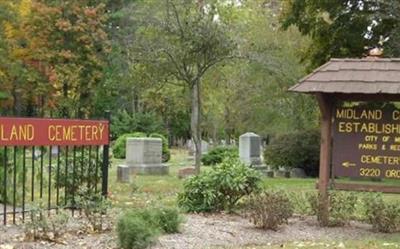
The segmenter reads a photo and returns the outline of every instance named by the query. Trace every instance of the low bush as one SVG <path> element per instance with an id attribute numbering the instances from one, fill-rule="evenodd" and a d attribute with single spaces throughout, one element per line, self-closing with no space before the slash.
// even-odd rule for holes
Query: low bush
<path id="1" fill-rule="evenodd" d="M 349 223 L 355 216 L 356 209 L 356 205 L 358 200 L 357 196 L 353 192 L 337 191 L 331 191 L 329 194 L 329 226 L 343 226 Z M 309 193 L 308 196 L 308 200 L 312 209 L 312 213 L 321 218 L 321 204 L 317 193 Z"/>
<path id="2" fill-rule="evenodd" d="M 220 146 L 222 147 L 217 147 L 211 150 L 206 154 L 202 156 L 201 160 L 203 164 L 207 166 L 214 165 L 221 163 L 225 158 L 230 157 L 232 158 L 235 157 L 237 158 L 239 156 L 237 147 L 224 147 Z"/>
<path id="3" fill-rule="evenodd" d="M 116 229 L 118 237 L 119 246 L 124 249 L 139 249 L 146 248 L 154 242 L 154 240 L 159 233 L 159 230 L 154 226 L 152 222 L 144 218 L 142 213 L 140 213 L 133 211 L 131 211 L 124 214 L 119 218 Z"/>
<path id="4" fill-rule="evenodd" d="M 310 203 L 308 200 L 308 196 L 311 194 L 308 192 L 300 192 L 296 191 L 298 192 L 288 192 L 288 195 L 291 202 L 294 208 L 294 213 L 300 215 L 315 215 L 315 214 L 311 206 L 310 207 Z"/>
<path id="5" fill-rule="evenodd" d="M 120 246 L 125 249 L 130 248 L 138 249 L 147 247 L 152 244 L 156 236 L 161 233 L 165 233 L 170 234 L 179 232 L 179 227 L 183 220 L 178 211 L 179 210 L 168 208 L 153 208 L 155 209 L 136 210 L 132 210 L 122 215 L 119 219 L 117 226 L 117 232 Z"/>
<path id="6" fill-rule="evenodd" d="M 374 194 L 368 196 L 363 199 L 367 220 L 373 227 L 377 231 L 386 233 L 390 233 L 400 231 L 400 202 L 394 203 L 390 203 L 383 200 L 382 194 Z"/>
<path id="7" fill-rule="evenodd" d="M 246 202 L 246 215 L 253 224 L 260 228 L 265 229 L 277 230 L 279 226 L 285 223 L 287 224 L 289 218 L 293 215 L 294 207 L 287 194 L 283 191 L 267 190 L 260 193 L 256 193 L 251 195 Z"/>
<path id="8" fill-rule="evenodd" d="M 133 133 L 125 134 L 119 137 L 118 138 L 112 148 L 113 150 L 113 154 L 115 158 L 124 159 L 126 155 L 126 141 L 128 137 L 136 138 L 139 137 L 146 137 L 148 136 L 144 133 L 140 132 L 135 132 Z M 162 140 L 162 161 L 164 162 L 168 162 L 170 158 L 170 153 L 168 145 L 168 139 L 164 136 L 160 134 L 156 133 L 152 133 L 149 137 L 157 138 L 161 138 Z"/>
<path id="9" fill-rule="evenodd" d="M 66 226 L 69 220 L 70 216 L 66 211 L 62 209 L 58 210 L 57 214 L 49 216 L 47 214 L 48 210 L 45 208 L 43 203 L 32 203 L 31 205 L 30 218 L 32 219 L 26 221 L 24 228 L 25 234 L 25 238 L 27 241 L 46 240 L 51 241 L 55 241 L 66 233 Z"/>
<path id="10" fill-rule="evenodd" d="M 181 224 L 183 220 L 179 213 L 177 209 L 169 208 L 163 208 L 161 209 L 156 209 L 154 215 L 159 227 L 160 227 L 162 231 L 168 234 L 178 233 L 179 232 L 180 224 Z"/>
<path id="11" fill-rule="evenodd" d="M 316 130 L 306 130 L 293 133 L 284 134 L 274 138 L 266 148 L 264 152 L 264 159 L 267 164 L 277 168 L 281 166 L 292 168 L 302 168 L 308 176 L 318 176 L 319 166 L 320 133 Z"/>
<path id="12" fill-rule="evenodd" d="M 110 201 L 108 200 L 100 193 L 88 188 L 83 187 L 78 190 L 76 201 L 76 207 L 82 210 L 89 223 L 91 231 L 99 232 L 103 230 L 104 220 L 104 216 L 107 210 L 111 205 Z"/>
<path id="13" fill-rule="evenodd" d="M 335 192 L 330 193 L 329 200 L 330 204 L 330 208 L 329 212 L 330 216 L 330 225 L 335 226 L 342 226 L 348 224 L 350 220 L 354 218 L 355 214 L 357 201 L 358 199 L 355 193 L 351 192 L 337 191 L 333 191 Z"/>
<path id="14" fill-rule="evenodd" d="M 185 181 L 183 192 L 178 195 L 178 203 L 186 212 L 209 212 L 225 210 L 232 210 L 241 198 L 259 189 L 260 177 L 259 173 L 244 164 L 237 158 L 227 158 L 222 163 L 217 165 L 208 171 L 204 171 L 199 175 L 190 178 Z"/>

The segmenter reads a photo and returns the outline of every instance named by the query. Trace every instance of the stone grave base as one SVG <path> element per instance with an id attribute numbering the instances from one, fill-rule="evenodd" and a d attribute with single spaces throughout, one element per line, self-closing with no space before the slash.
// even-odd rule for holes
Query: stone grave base
<path id="1" fill-rule="evenodd" d="M 130 172 L 131 174 L 148 175 L 168 175 L 169 173 L 169 166 L 165 164 L 143 164 L 141 165 L 129 166 Z"/>
<path id="2" fill-rule="evenodd" d="M 305 171 L 303 169 L 299 168 L 294 168 L 290 170 L 290 176 L 294 178 L 305 178 L 307 177 Z"/>
<path id="3" fill-rule="evenodd" d="M 290 178 L 291 174 L 290 175 L 290 171 L 281 170 L 277 170 L 276 172 L 275 170 L 275 176 L 277 177 Z"/>
<path id="4" fill-rule="evenodd" d="M 252 165 L 254 166 L 250 166 L 254 169 L 258 171 L 263 175 L 267 177 L 274 177 L 274 173 L 271 169 L 270 171 L 270 167 L 264 165 L 260 165 L 256 166 Z"/>

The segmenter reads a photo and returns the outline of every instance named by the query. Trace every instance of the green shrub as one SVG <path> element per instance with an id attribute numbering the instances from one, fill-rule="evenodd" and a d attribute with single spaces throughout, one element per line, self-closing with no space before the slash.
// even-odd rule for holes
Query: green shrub
<path id="1" fill-rule="evenodd" d="M 161 138 L 162 140 L 162 162 L 167 162 L 169 161 L 171 156 L 169 148 L 168 140 L 164 135 L 156 133 L 153 133 L 149 135 L 149 137 L 154 138 Z"/>
<path id="2" fill-rule="evenodd" d="M 116 230 L 118 236 L 119 246 L 124 249 L 139 249 L 146 248 L 154 242 L 155 237 L 159 234 L 159 230 L 154 226 L 154 222 L 143 217 L 143 212 L 130 211 L 124 214 L 120 217 L 118 221 Z M 148 216 L 151 217 L 151 215 Z"/>
<path id="3" fill-rule="evenodd" d="M 296 191 L 298 192 L 289 192 L 288 195 L 291 202 L 294 208 L 294 213 L 300 215 L 315 215 L 315 212 L 314 214 L 313 209 L 310 205 L 311 202 L 308 201 L 308 196 L 311 194 L 308 192 L 302 192 Z"/>
<path id="4" fill-rule="evenodd" d="M 38 203 L 31 203 L 30 218 L 24 225 L 25 239 L 28 241 L 45 240 L 49 240 L 53 241 L 63 236 L 66 232 L 66 227 L 68 223 L 70 217 L 66 210 L 62 209 L 58 210 L 57 214 L 48 216 L 47 213 L 48 211 L 43 201 Z"/>
<path id="5" fill-rule="evenodd" d="M 199 175 L 190 178 L 185 181 L 183 192 L 178 195 L 178 203 L 185 211 L 192 212 L 208 212 L 233 209 L 237 203 L 242 197 L 250 194 L 254 191 L 259 189 L 260 175 L 255 170 L 250 168 L 241 162 L 236 158 L 227 158 L 222 163 L 217 165 L 208 171 L 204 171 Z"/>
<path id="6" fill-rule="evenodd" d="M 287 194 L 283 191 L 267 190 L 260 193 L 256 193 L 251 195 L 246 202 L 246 215 L 253 224 L 260 228 L 265 229 L 277 230 L 279 226 L 285 223 L 287 224 L 289 219 L 293 214 L 294 207 Z"/>
<path id="7" fill-rule="evenodd" d="M 350 220 L 354 218 L 356 209 L 357 199 L 358 201 L 356 194 L 352 192 L 338 191 L 331 191 L 329 194 L 329 226 L 343 226 L 349 223 Z M 311 194 L 311 192 L 308 196 L 308 200 L 312 209 L 312 213 L 318 215 L 316 216 L 321 217 L 321 210 L 322 210 L 318 194 L 315 193 Z"/>
<path id="8" fill-rule="evenodd" d="M 128 137 L 134 137 L 132 138 L 139 137 L 146 137 L 146 134 L 141 132 L 133 132 L 135 133 L 130 133 L 119 136 L 117 140 L 115 142 L 112 148 L 113 150 L 113 156 L 116 158 L 124 159 L 126 155 L 126 141 Z"/>
<path id="9" fill-rule="evenodd" d="M 357 201 L 358 200 L 356 194 L 352 192 L 335 191 L 330 194 L 329 199 L 330 203 L 330 207 L 331 207 L 329 211 L 330 215 L 330 225 L 337 226 L 342 226 L 348 224 L 351 219 L 353 219 L 355 214 Z"/>
<path id="10" fill-rule="evenodd" d="M 206 154 L 202 156 L 201 160 L 203 164 L 207 166 L 211 165 L 215 165 L 221 163 L 225 158 L 230 157 L 237 157 L 239 156 L 237 147 L 224 147 L 220 146 L 222 147 L 217 147 L 211 150 Z"/>
<path id="11" fill-rule="evenodd" d="M 148 136 L 144 133 L 140 132 L 135 132 L 133 133 L 125 134 L 119 137 L 118 138 L 113 146 L 113 154 L 115 158 L 117 158 L 124 159 L 126 155 L 126 141 L 128 137 L 134 137 L 132 138 L 142 137 L 146 137 Z M 170 153 L 168 145 L 168 139 L 164 136 L 160 134 L 156 133 L 152 133 L 149 137 L 157 138 L 161 138 L 162 140 L 162 161 L 165 162 L 169 161 L 170 157 Z"/>
<path id="12" fill-rule="evenodd" d="M 6 188 L 3 188 L 5 171 L 4 162 L 5 156 L 3 147 L 0 151 L 0 185 L 1 183 L 0 192 L 0 203 L 4 203 L 13 204 L 13 189 L 14 167 L 14 149 L 9 148 L 7 152 L 7 161 Z M 16 149 L 16 185 L 21 186 L 23 182 L 23 173 L 22 160 L 23 162 L 22 150 L 19 146 Z M 16 190 L 16 205 L 21 205 L 22 199 L 22 191 Z M 7 191 L 7 198 L 5 198 L 5 191 Z"/>
<path id="13" fill-rule="evenodd" d="M 319 194 L 314 192 L 308 192 L 306 195 L 307 201 L 310 207 L 310 214 L 313 215 L 317 215 L 317 217 L 320 213 L 320 207 L 321 207 L 319 199 Z"/>
<path id="14" fill-rule="evenodd" d="M 155 220 L 157 221 L 158 225 L 162 231 L 168 234 L 178 233 L 179 232 L 180 224 L 181 224 L 183 220 L 179 213 L 177 209 L 169 208 L 164 208 L 160 209 L 156 209 L 155 212 Z"/>
<path id="15" fill-rule="evenodd" d="M 89 223 L 91 230 L 98 232 L 103 230 L 104 217 L 103 216 L 111 205 L 110 201 L 105 198 L 100 192 L 96 192 L 92 189 L 81 187 L 77 193 L 76 202 L 76 207 L 82 210 Z"/>
<path id="16" fill-rule="evenodd" d="M 4 156 L 4 151 L 2 148 L 0 151 L 0 165 L 2 165 L 3 164 L 5 155 Z"/>
<path id="17" fill-rule="evenodd" d="M 394 203 L 389 203 L 384 201 L 381 194 L 376 194 L 365 197 L 363 201 L 365 209 L 367 220 L 373 227 L 377 231 L 386 233 L 390 233 L 400 231 L 400 202 Z"/>
<path id="18" fill-rule="evenodd" d="M 320 133 L 316 130 L 306 130 L 293 133 L 284 134 L 274 138 L 264 151 L 264 158 L 267 164 L 276 167 L 302 168 L 308 176 L 318 176 L 319 166 Z"/>
<path id="19" fill-rule="evenodd" d="M 179 226 L 183 220 L 176 209 L 166 208 L 154 208 L 152 209 L 132 210 L 122 215 L 119 219 L 117 226 L 117 232 L 120 246 L 125 249 L 130 248 L 145 248 L 149 246 L 160 232 L 167 233 L 175 233 L 179 232 Z"/>

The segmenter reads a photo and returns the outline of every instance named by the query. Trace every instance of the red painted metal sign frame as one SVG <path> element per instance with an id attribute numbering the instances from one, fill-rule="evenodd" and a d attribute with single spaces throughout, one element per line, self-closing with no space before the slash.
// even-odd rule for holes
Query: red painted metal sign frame
<path id="1" fill-rule="evenodd" d="M 0 117 L 0 146 L 44 146 L 57 145 L 62 146 L 85 145 L 109 145 L 109 120 L 85 120 L 63 119 L 50 119 L 28 118 L 16 118 Z"/>

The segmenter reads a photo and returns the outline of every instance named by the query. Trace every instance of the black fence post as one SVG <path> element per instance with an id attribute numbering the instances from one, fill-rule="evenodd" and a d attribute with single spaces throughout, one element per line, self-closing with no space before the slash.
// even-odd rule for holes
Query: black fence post
<path id="1" fill-rule="evenodd" d="M 105 197 L 107 197 L 108 193 L 108 179 L 109 159 L 109 142 L 108 144 L 103 146 L 103 156 L 102 175 L 102 195 Z M 106 112 L 105 110 L 105 117 L 109 122 L 108 131 L 109 137 L 110 139 L 110 133 L 111 117 L 111 113 L 108 109 Z"/>

